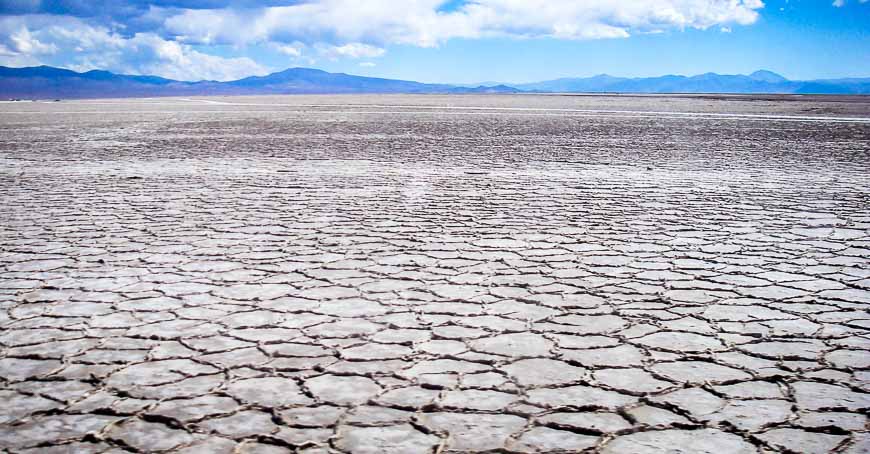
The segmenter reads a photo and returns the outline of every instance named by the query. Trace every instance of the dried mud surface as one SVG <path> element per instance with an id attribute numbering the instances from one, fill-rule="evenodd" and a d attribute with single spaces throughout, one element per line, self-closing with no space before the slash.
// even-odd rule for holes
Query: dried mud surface
<path id="1" fill-rule="evenodd" d="M 176 453 L 667 452 L 718 453 L 795 452 L 867 452 L 870 448 L 870 138 L 870 103 L 862 98 L 519 96 L 299 96 L 0 104 L 0 450 L 11 453 L 172 452 Z"/>

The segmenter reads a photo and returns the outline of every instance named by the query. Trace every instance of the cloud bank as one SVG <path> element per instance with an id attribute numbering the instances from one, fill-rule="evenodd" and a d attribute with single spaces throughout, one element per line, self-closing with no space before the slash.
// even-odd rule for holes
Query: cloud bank
<path id="1" fill-rule="evenodd" d="M 484 0 L 457 1 L 433 0 L 313 0 L 309 1 L 197 0 L 156 1 L 6 0 L 0 4 L 0 64 L 20 66 L 43 63 L 80 70 L 97 68 L 132 74 L 153 74 L 184 80 L 214 79 L 227 80 L 254 74 L 264 74 L 270 70 L 251 58 L 215 55 L 218 48 L 231 49 L 243 55 L 248 48 L 261 47 L 291 59 L 309 62 L 319 59 L 373 59 L 384 55 L 392 44 L 435 48 L 453 39 L 478 39 L 482 38 L 582 40 L 627 38 L 635 34 L 697 29 L 720 28 L 753 24 L 764 6 L 761 0 Z"/>

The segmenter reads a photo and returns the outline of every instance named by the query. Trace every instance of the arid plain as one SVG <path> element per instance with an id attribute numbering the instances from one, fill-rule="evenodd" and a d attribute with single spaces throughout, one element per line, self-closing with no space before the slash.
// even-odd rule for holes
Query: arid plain
<path id="1" fill-rule="evenodd" d="M 1 103 L 0 116 L 0 450 L 12 453 L 170 452 L 197 453 L 563 452 L 644 453 L 868 452 L 870 446 L 870 101 L 865 97 L 634 96 L 392 96 L 197 97 L 193 98 Z"/>

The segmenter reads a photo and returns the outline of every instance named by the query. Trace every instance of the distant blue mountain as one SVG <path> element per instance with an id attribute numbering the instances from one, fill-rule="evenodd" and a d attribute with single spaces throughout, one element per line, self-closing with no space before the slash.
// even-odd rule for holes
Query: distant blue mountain
<path id="1" fill-rule="evenodd" d="M 126 80 L 139 83 L 152 84 L 168 84 L 176 82 L 171 80 L 155 76 L 135 76 L 117 75 L 107 71 L 94 70 L 83 73 L 79 73 L 74 71 L 46 66 L 18 68 L 12 68 L 0 66 L 0 77 L 6 78 L 9 77 L 28 78 L 52 80 L 60 80 L 72 78 L 77 78 L 85 80 L 102 81 Z"/>
<path id="2" fill-rule="evenodd" d="M 206 86 L 216 84 L 216 82 L 181 82 L 154 76 L 142 76 L 120 75 L 105 71 L 91 71 L 80 73 L 73 71 L 45 66 L 21 68 L 0 67 L 0 98 L 79 98 L 153 96 L 164 94 L 192 95 L 198 93 Z"/>
<path id="3" fill-rule="evenodd" d="M 568 78 L 511 86 L 495 83 L 477 86 L 460 86 L 358 76 L 306 68 L 293 68 L 264 76 L 256 76 L 228 82 L 207 81 L 187 82 L 152 76 L 120 75 L 105 71 L 78 72 L 45 66 L 24 68 L 0 67 L 0 99 L 17 98 L 34 99 L 214 95 L 330 93 L 508 93 L 531 92 L 601 93 L 606 92 L 637 93 L 771 93 L 832 94 L 870 94 L 870 78 L 860 78 L 805 81 L 791 81 L 771 71 L 757 71 L 749 75 L 722 75 L 710 73 L 690 77 L 673 75 L 649 78 L 622 78 L 603 74 L 586 78 Z"/>
<path id="4" fill-rule="evenodd" d="M 771 71 L 765 70 L 758 70 L 749 75 L 748 77 L 754 80 L 763 82 L 774 83 L 779 83 L 788 82 L 788 79 L 778 74 Z"/>
<path id="5" fill-rule="evenodd" d="M 32 99 L 161 96 L 272 94 L 327 93 L 504 93 L 519 92 L 516 88 L 504 86 L 488 87 L 460 87 L 443 84 L 430 84 L 408 81 L 357 76 L 306 68 L 294 68 L 264 76 L 256 76 L 228 82 L 205 81 L 191 82 L 177 81 L 154 76 L 119 75 L 104 71 L 91 71 L 83 73 L 45 66 L 22 68 L 0 67 L 0 99 L 17 98 Z"/>
<path id="6" fill-rule="evenodd" d="M 645 78 L 626 78 L 609 76 L 604 74 L 585 78 L 567 78 L 517 85 L 516 87 L 525 91 L 538 92 L 598 93 L 605 92 L 632 93 L 757 93 L 770 94 L 774 93 L 791 94 L 870 94 L 870 78 L 858 79 L 841 79 L 806 81 L 791 81 L 780 75 L 770 71 L 761 70 L 748 75 L 722 75 L 714 73 L 708 73 L 689 77 L 676 75 Z"/>
<path id="7" fill-rule="evenodd" d="M 393 93 L 397 92 L 410 93 L 448 92 L 454 87 L 447 85 L 427 84 L 418 82 L 356 76 L 340 73 L 331 73 L 317 69 L 303 68 L 293 68 L 264 76 L 255 76 L 225 83 L 226 86 L 261 92 L 280 93 Z"/>

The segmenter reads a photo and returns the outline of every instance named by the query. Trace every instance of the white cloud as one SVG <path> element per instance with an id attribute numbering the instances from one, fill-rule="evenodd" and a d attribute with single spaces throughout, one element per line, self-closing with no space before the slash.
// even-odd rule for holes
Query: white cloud
<path id="1" fill-rule="evenodd" d="M 835 7 L 842 7 L 846 4 L 846 0 L 834 0 L 832 4 Z M 870 0 L 859 0 L 860 3 L 866 3 Z"/>
<path id="2" fill-rule="evenodd" d="M 48 54 L 52 54 L 57 51 L 57 47 L 53 44 L 47 44 L 43 43 L 33 36 L 27 27 L 22 26 L 8 37 L 10 45 L 6 46 L 10 52 L 16 53 L 33 55 Z"/>
<path id="3" fill-rule="evenodd" d="M 303 43 L 297 42 L 289 44 L 275 43 L 271 43 L 272 47 L 278 52 L 284 55 L 292 57 L 300 57 L 303 55 L 303 51 L 306 46 Z"/>
<path id="4" fill-rule="evenodd" d="M 376 63 L 366 61 L 368 62 L 363 62 L 359 63 L 359 66 L 362 67 L 375 67 L 376 65 Z"/>
<path id="5" fill-rule="evenodd" d="M 207 54 L 194 49 L 190 45 L 165 39 L 153 33 L 139 33 L 126 37 L 104 27 L 92 26 L 81 20 L 69 17 L 14 16 L 0 18 L 0 38 L 0 54 L 0 64 L 15 66 L 45 64 L 81 71 L 100 69 L 126 74 L 156 75 L 179 80 L 231 80 L 255 74 L 265 74 L 269 71 L 249 58 L 228 58 Z"/>
<path id="6" fill-rule="evenodd" d="M 747 25 L 757 21 L 758 12 L 764 5 L 761 0 L 644 0 L 624 1 L 602 0 L 473 0 L 448 13 L 438 10 L 445 0 L 407 0 L 400 3 L 390 0 L 315 0 L 295 5 L 241 10 L 237 9 L 185 10 L 168 16 L 164 23 L 164 30 L 189 42 L 243 44 L 271 41 L 287 42 L 296 41 L 312 44 L 323 42 L 338 45 L 357 42 L 378 46 L 389 44 L 408 44 L 432 48 L 452 38 L 475 38 L 495 36 L 522 38 L 591 39 L 627 37 L 634 33 L 690 28 L 706 29 L 712 26 L 734 24 Z"/>
<path id="7" fill-rule="evenodd" d="M 208 54 L 192 49 L 187 45 L 173 41 L 167 41 L 154 34 L 137 34 L 132 38 L 125 41 L 124 52 L 131 52 L 132 58 L 122 57 L 118 63 L 140 74 L 152 74 L 179 80 L 197 80 L 201 79 L 216 80 L 232 80 L 252 75 L 262 75 L 269 72 L 249 58 L 226 58 Z"/>
<path id="8" fill-rule="evenodd" d="M 351 43 L 339 46 L 318 45 L 318 49 L 321 55 L 334 59 L 344 57 L 356 59 L 359 58 L 375 58 L 383 56 L 386 52 L 385 49 L 370 45 L 361 43 Z"/>

